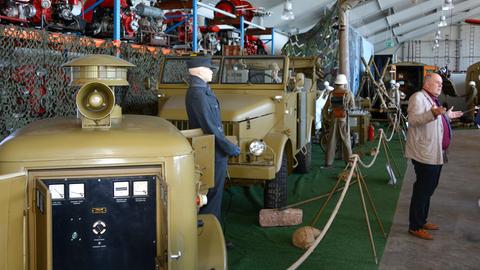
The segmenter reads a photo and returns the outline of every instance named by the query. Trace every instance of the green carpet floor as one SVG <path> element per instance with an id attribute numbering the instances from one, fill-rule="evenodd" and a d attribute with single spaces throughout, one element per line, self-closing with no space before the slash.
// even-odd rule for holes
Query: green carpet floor
<path id="1" fill-rule="evenodd" d="M 230 270 L 249 269 L 286 269 L 303 254 L 303 250 L 298 249 L 291 244 L 291 236 L 298 227 L 309 225 L 323 203 L 324 199 L 301 206 L 303 210 L 303 224 L 297 226 L 264 228 L 260 227 L 258 223 L 258 214 L 263 204 L 263 190 L 260 184 L 248 187 L 234 186 L 225 191 L 223 201 L 223 222 L 226 238 L 234 244 L 233 248 L 228 251 L 228 266 Z M 373 257 L 358 186 L 357 184 L 351 186 L 335 220 L 325 237 L 314 252 L 299 269 L 378 269 Z M 369 169 L 361 169 L 386 232 L 390 230 L 407 162 L 403 159 L 399 141 L 396 135 L 389 145 L 402 175 L 396 175 L 398 181 L 396 185 L 388 185 L 388 175 L 385 167 L 386 161 L 385 153 L 383 149 L 373 167 Z M 307 174 L 291 174 L 288 179 L 289 191 L 289 204 L 327 193 L 334 186 L 337 174 L 342 171 L 345 165 L 343 161 L 337 160 L 332 168 L 326 169 L 320 167 L 324 165 L 324 153 L 316 143 L 313 147 L 312 170 Z M 382 235 L 370 208 L 370 217 L 378 258 L 381 259 L 386 241 Z M 341 193 L 337 193 L 322 216 L 316 227 L 322 229 Z M 355 152 L 366 152 L 377 143 L 360 146 Z M 373 157 L 362 155 L 362 159 L 365 163 L 370 161 Z"/>

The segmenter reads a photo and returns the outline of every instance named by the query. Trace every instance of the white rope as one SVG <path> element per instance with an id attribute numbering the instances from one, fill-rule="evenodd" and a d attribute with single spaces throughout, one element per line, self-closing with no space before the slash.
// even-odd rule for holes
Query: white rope
<path id="1" fill-rule="evenodd" d="M 311 254 L 315 249 L 321 241 L 329 229 L 339 209 L 343 202 L 346 193 L 350 185 L 350 182 L 354 171 L 357 165 L 357 161 L 359 160 L 359 156 L 355 154 L 350 157 L 353 158 L 353 163 L 343 190 L 337 203 L 320 235 L 316 239 L 312 245 L 297 261 L 288 268 L 288 270 L 294 270 L 298 268 Z"/>
<path id="2" fill-rule="evenodd" d="M 387 142 L 390 142 L 392 139 L 398 127 L 396 126 L 398 125 L 399 113 L 396 113 L 395 116 L 395 121 L 393 125 L 392 131 L 389 137 L 390 138 L 385 138 Z"/>
<path id="3" fill-rule="evenodd" d="M 360 165 L 364 167 L 365 168 L 370 168 L 375 162 L 377 157 L 380 152 L 380 146 L 382 142 L 382 139 L 386 139 L 386 137 L 384 133 L 383 129 L 379 129 L 379 139 L 378 144 L 376 150 L 377 150 L 374 157 L 368 165 L 366 165 L 359 157 L 358 163 L 359 161 Z"/>

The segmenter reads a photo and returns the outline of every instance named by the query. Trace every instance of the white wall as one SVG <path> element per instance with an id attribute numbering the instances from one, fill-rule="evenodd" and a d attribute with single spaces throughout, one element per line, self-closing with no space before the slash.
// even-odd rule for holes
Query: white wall
<path id="1" fill-rule="evenodd" d="M 439 42 L 440 48 L 433 50 L 435 32 L 417 39 L 405 42 L 396 52 L 398 57 L 398 61 L 412 61 L 424 63 L 430 65 L 444 66 L 448 64 L 449 71 L 461 72 L 466 70 L 470 64 L 480 61 L 480 52 L 478 43 L 480 43 L 480 27 L 475 25 L 463 24 L 440 28 L 442 33 Z M 471 29 L 474 33 L 474 38 L 471 43 L 470 33 Z M 448 57 L 446 57 L 446 44 L 448 44 L 449 53 Z M 473 47 L 473 57 L 470 57 L 470 47 Z M 448 34 L 448 42 L 445 40 Z"/>
<path id="2" fill-rule="evenodd" d="M 288 42 L 289 37 L 285 34 L 281 32 L 275 32 L 274 35 L 274 49 L 275 55 L 281 55 L 281 50 L 285 44 L 287 42 Z M 261 38 L 265 43 L 266 41 L 264 40 L 268 40 L 271 39 L 271 35 L 262 35 Z M 268 50 L 267 51 L 269 55 L 271 51 L 271 46 L 272 42 L 271 41 L 266 44 Z"/>

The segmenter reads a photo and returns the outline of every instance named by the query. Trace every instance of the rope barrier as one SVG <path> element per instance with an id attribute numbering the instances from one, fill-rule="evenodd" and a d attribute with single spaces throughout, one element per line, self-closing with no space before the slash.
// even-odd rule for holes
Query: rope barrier
<path id="1" fill-rule="evenodd" d="M 393 125 L 392 131 L 389 137 L 390 138 L 385 138 L 387 142 L 390 142 L 392 139 L 398 127 L 397 126 L 399 122 L 398 121 L 399 117 L 399 113 L 396 113 L 395 116 L 395 121 Z"/>
<path id="2" fill-rule="evenodd" d="M 311 202 L 316 201 L 329 196 L 329 193 L 325 194 L 324 194 L 310 198 L 306 200 L 291 204 L 281 208 L 279 208 L 279 210 L 283 210 L 303 205 Z M 340 187 L 333 192 L 336 193 L 343 190 L 344 188 L 345 187 Z M 350 185 L 357 183 L 357 181 L 355 180 L 351 182 Z"/>
<path id="3" fill-rule="evenodd" d="M 377 157 L 380 152 L 379 150 L 382 142 L 382 139 L 385 137 L 383 129 L 379 129 L 379 139 L 377 147 L 376 146 L 377 151 L 374 157 L 368 165 L 367 165 L 359 158 L 358 162 L 365 168 L 370 168 L 375 162 Z"/>
<path id="4" fill-rule="evenodd" d="M 288 270 L 292 270 L 296 269 L 308 258 L 318 245 L 321 241 L 328 231 L 333 221 L 337 214 L 339 209 L 342 204 L 347 191 L 350 185 L 351 180 L 359 159 L 358 155 L 355 154 L 351 156 L 353 160 L 352 166 L 349 172 L 349 174 L 343 190 L 337 203 L 320 235 L 316 239 L 314 243 L 310 247 L 299 259 L 288 268 Z"/>
<path id="5" fill-rule="evenodd" d="M 350 159 L 352 165 L 351 167 L 344 187 L 338 189 L 334 188 L 335 192 L 337 192 L 342 189 L 343 189 L 339 199 L 336 204 L 326 224 L 320 234 L 315 240 L 313 244 L 309 247 L 301 257 L 288 268 L 288 270 L 294 270 L 298 268 L 311 254 L 316 248 L 322 240 L 330 228 L 337 214 L 339 209 L 342 204 L 349 187 L 350 187 L 352 178 L 354 172 L 358 172 L 356 177 L 362 177 L 358 167 L 358 163 L 365 168 L 370 168 L 375 162 L 380 152 L 379 150 L 381 145 L 383 145 L 385 149 L 387 157 L 388 159 L 389 150 L 386 143 L 391 141 L 397 129 L 402 116 L 401 114 L 397 113 L 395 119 L 391 134 L 387 137 L 383 129 L 379 129 L 378 141 L 377 150 L 373 158 L 369 164 L 365 164 L 360 158 L 357 154 L 353 154 Z M 384 229 L 380 222 L 379 222 L 384 238 L 386 235 Z M 367 194 L 371 201 L 371 196 L 368 192 Z M 324 197 L 330 194 L 326 194 L 318 197 Z M 375 210 L 375 214 L 378 220 L 378 215 Z M 312 201 L 318 198 L 312 198 L 312 200 L 307 201 Z M 347 164 L 345 170 L 348 168 L 349 164 Z M 361 185 L 360 180 L 359 183 Z M 376 257 L 376 253 L 374 256 Z"/>
<path id="6" fill-rule="evenodd" d="M 379 139 L 377 147 L 377 152 L 376 152 L 374 157 L 368 165 L 364 163 L 360 158 L 358 162 L 365 168 L 370 168 L 375 162 L 377 157 L 380 152 L 380 146 L 383 145 L 386 149 L 386 144 L 384 141 L 382 145 L 382 142 L 383 138 L 386 142 L 390 142 L 392 140 L 396 130 L 398 129 L 399 125 L 399 120 L 401 116 L 400 114 L 396 114 L 395 121 L 392 129 L 392 133 L 391 133 L 388 138 L 383 130 L 384 129 L 379 129 L 379 133 L 378 137 Z"/>

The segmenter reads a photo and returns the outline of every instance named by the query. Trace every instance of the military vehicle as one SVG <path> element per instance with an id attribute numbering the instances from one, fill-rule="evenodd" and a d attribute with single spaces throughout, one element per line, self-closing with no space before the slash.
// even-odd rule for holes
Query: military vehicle
<path id="1" fill-rule="evenodd" d="M 470 81 L 474 81 L 477 88 L 480 87 L 480 62 L 478 62 L 471 65 L 467 68 L 467 72 L 465 81 L 465 85 L 468 86 Z M 480 95 L 477 91 L 477 99 L 480 100 Z"/>
<path id="2" fill-rule="evenodd" d="M 264 208 L 276 208 L 285 206 L 287 202 L 287 176 L 294 168 L 303 173 L 309 171 L 311 160 L 311 134 L 315 131 L 314 124 L 317 74 L 316 67 L 316 58 L 291 58 L 284 56 L 226 56 L 213 58 L 212 63 L 219 68 L 214 71 L 213 81 L 209 84 L 220 102 L 224 133 L 240 146 L 241 156 L 229 159 L 228 173 L 233 182 L 244 184 L 259 182 L 264 182 Z M 165 57 L 162 64 L 161 78 L 158 85 L 159 107 L 159 116 L 171 121 L 180 129 L 188 129 L 188 120 L 185 105 L 185 95 L 188 88 L 189 74 L 185 64 L 189 57 Z"/>
<path id="3" fill-rule="evenodd" d="M 213 183 L 213 155 L 214 139 L 212 135 L 204 136 L 196 130 L 187 131 L 183 134 L 169 122 L 156 116 L 122 115 L 115 104 L 115 97 L 111 86 L 126 85 L 126 68 L 132 64 L 110 56 L 88 56 L 66 63 L 72 70 L 73 83 L 84 85 L 78 92 L 76 98 L 80 118 L 50 119 L 35 122 L 15 132 L 0 143 L 0 269 L 23 270 L 148 269 L 178 270 L 193 269 L 227 269 L 225 243 L 221 227 L 213 215 L 198 215 L 198 209 L 204 202 L 206 192 Z M 190 138 L 193 149 L 186 135 Z"/>
<path id="4" fill-rule="evenodd" d="M 423 84 L 425 76 L 438 70 L 438 67 L 415 62 L 399 62 L 391 65 L 391 69 L 395 71 L 392 78 L 388 78 L 395 80 L 400 83 L 400 91 L 406 94 L 406 101 L 413 94 L 420 89 Z"/>

